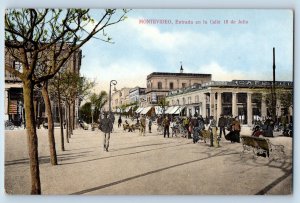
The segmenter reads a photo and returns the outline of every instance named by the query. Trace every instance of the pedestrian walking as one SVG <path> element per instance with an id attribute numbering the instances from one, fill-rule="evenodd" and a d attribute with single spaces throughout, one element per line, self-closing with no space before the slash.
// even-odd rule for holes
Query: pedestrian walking
<path id="1" fill-rule="evenodd" d="M 145 136 L 146 123 L 146 119 L 144 115 L 143 115 L 141 119 L 140 120 L 141 125 L 140 132 L 142 136 Z"/>
<path id="2" fill-rule="evenodd" d="M 120 114 L 118 121 L 118 129 L 121 125 L 122 123 L 122 119 Z"/>
<path id="3" fill-rule="evenodd" d="M 151 131 L 152 124 L 152 120 L 153 119 L 149 118 L 148 127 L 149 125 L 149 133 L 153 133 Z"/>
<path id="4" fill-rule="evenodd" d="M 189 121 L 187 117 L 184 117 L 183 121 L 183 125 L 187 131 L 188 133 L 189 131 Z M 185 137 L 189 136 L 187 135 L 183 136 Z"/>
<path id="5" fill-rule="evenodd" d="M 235 119 L 232 123 L 232 128 L 234 137 L 232 141 L 235 142 L 241 143 L 240 142 L 240 134 L 241 128 L 240 123 L 237 116 L 236 118 L 235 116 Z"/>
<path id="6" fill-rule="evenodd" d="M 210 147 L 216 146 L 214 147 L 219 147 L 219 142 L 217 134 L 217 123 L 213 116 L 211 116 L 210 121 L 209 128 L 211 132 L 210 141 Z"/>
<path id="7" fill-rule="evenodd" d="M 104 150 L 108 152 L 110 136 L 110 134 L 112 130 L 113 125 L 111 121 L 107 116 L 107 113 L 104 113 L 104 117 L 105 118 L 101 119 L 100 124 L 100 128 L 101 130 L 104 134 L 104 140 L 103 142 Z"/>
<path id="8" fill-rule="evenodd" d="M 197 119 L 197 123 L 194 127 L 193 134 L 193 142 L 196 143 L 197 143 L 200 138 L 199 136 L 202 130 L 205 129 L 204 124 L 205 126 L 204 121 L 204 120 L 202 116 L 200 115 Z"/>
<path id="9" fill-rule="evenodd" d="M 175 120 L 173 120 L 170 122 L 170 126 L 172 131 L 172 138 L 174 134 L 177 138 L 176 129 L 177 131 L 176 127 L 176 123 Z"/>
<path id="10" fill-rule="evenodd" d="M 169 130 L 170 122 L 167 116 L 166 115 L 163 121 L 164 131 L 164 138 L 166 137 L 166 133 L 169 139 Z"/>
<path id="11" fill-rule="evenodd" d="M 222 136 L 222 131 L 223 133 L 225 138 L 226 133 L 225 132 L 226 122 L 226 118 L 222 115 L 224 114 L 221 114 L 219 119 L 218 122 L 218 126 L 220 130 L 219 134 L 219 138 L 223 137 Z"/>

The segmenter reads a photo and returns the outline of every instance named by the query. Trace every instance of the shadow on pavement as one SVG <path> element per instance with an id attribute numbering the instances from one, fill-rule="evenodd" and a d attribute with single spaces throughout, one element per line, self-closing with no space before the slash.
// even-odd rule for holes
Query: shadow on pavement
<path id="1" fill-rule="evenodd" d="M 163 149 L 172 148 L 180 146 L 186 145 L 185 142 L 184 144 L 180 144 L 166 147 L 157 148 L 145 150 L 141 151 L 133 152 L 117 155 L 110 156 L 98 158 L 82 161 L 73 162 L 69 163 L 62 163 L 58 165 L 67 165 L 79 163 L 89 162 L 99 160 L 112 158 L 126 156 L 136 154 L 152 151 Z"/>
<path id="2" fill-rule="evenodd" d="M 155 170 L 144 173 L 134 176 L 117 181 L 99 186 L 91 188 L 73 193 L 70 194 L 73 195 L 79 195 L 99 190 L 125 182 L 142 177 L 156 173 L 163 171 L 165 171 L 169 169 L 185 165 L 201 161 L 214 157 L 221 156 L 226 156 L 234 154 L 236 154 L 237 153 L 221 154 L 222 152 L 217 153 L 217 154 L 199 159 L 194 160 L 181 163 L 170 166 Z"/>

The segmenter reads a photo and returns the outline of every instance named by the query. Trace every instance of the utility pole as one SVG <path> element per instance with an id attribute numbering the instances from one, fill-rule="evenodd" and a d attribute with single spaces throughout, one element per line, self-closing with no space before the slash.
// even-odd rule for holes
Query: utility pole
<path id="1" fill-rule="evenodd" d="M 275 71 L 276 67 L 275 62 L 275 47 L 273 47 L 273 76 L 272 91 L 272 119 L 275 123 L 276 119 L 276 96 L 275 81 L 276 77 L 275 79 Z"/>

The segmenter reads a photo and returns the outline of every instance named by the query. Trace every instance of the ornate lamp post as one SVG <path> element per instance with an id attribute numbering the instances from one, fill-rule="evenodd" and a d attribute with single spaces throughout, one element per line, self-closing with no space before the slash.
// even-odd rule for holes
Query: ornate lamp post
<path id="1" fill-rule="evenodd" d="M 115 86 L 117 83 L 117 81 L 116 80 L 112 80 L 110 81 L 109 96 L 109 114 L 110 116 L 112 111 L 111 108 L 111 89 L 112 85 L 114 85 L 114 91 L 116 91 L 116 87 Z"/>

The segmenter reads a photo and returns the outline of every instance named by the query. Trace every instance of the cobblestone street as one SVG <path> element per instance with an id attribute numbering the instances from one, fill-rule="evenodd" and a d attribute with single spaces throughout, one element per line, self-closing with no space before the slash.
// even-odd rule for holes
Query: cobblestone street
<path id="1" fill-rule="evenodd" d="M 49 162 L 49 154 L 47 130 L 43 129 L 38 130 L 41 185 L 43 194 L 128 195 L 211 195 L 215 194 L 224 195 L 283 194 L 290 194 L 292 190 L 292 163 L 291 159 L 292 151 L 292 138 L 280 137 L 271 138 L 272 143 L 285 145 L 285 152 L 288 158 L 283 161 L 271 161 L 267 158 L 259 157 L 254 160 L 251 153 L 247 154 L 241 158 L 242 144 L 238 143 L 231 143 L 222 138 L 220 148 L 209 147 L 209 143 L 200 142 L 193 145 L 192 140 L 180 137 L 164 138 L 156 132 L 156 127 L 153 128 L 154 133 L 146 133 L 146 137 L 140 136 L 138 132 L 126 132 L 116 126 L 111 136 L 109 152 L 103 151 L 103 134 L 98 130 L 94 131 L 88 130 L 75 130 L 70 142 L 65 144 L 66 151 L 60 151 L 60 145 L 59 128 L 55 129 L 58 160 L 59 165 L 51 166 Z M 8 194 L 30 194 L 30 175 L 25 130 L 5 131 L 5 187 Z"/>

